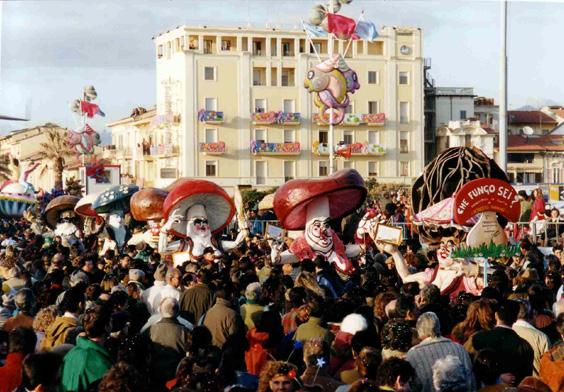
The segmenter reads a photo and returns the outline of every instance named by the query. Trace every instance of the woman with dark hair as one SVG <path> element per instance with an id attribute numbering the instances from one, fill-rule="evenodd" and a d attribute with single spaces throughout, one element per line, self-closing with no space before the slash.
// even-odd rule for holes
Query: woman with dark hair
<path id="1" fill-rule="evenodd" d="M 414 335 L 412 324 L 405 320 L 399 319 L 395 319 L 387 322 L 384 326 L 381 337 L 382 347 L 382 359 L 387 359 L 393 357 L 404 359 L 409 349 L 411 348 Z"/>
<path id="2" fill-rule="evenodd" d="M 547 241 L 555 242 L 557 243 L 559 238 L 564 232 L 564 220 L 561 220 L 559 208 L 553 207 L 550 211 L 550 215 L 547 220 L 546 235 Z"/>
<path id="3" fill-rule="evenodd" d="M 501 392 L 510 386 L 500 382 L 499 378 L 501 374 L 501 368 L 498 356 L 494 350 L 490 349 L 482 349 L 477 354 L 474 360 L 473 366 L 474 374 L 476 378 L 476 383 L 479 392 Z"/>
<path id="4" fill-rule="evenodd" d="M 461 344 L 466 343 L 472 335 L 479 331 L 492 329 L 495 325 L 495 313 L 490 300 L 486 299 L 481 299 L 470 304 L 467 311 L 465 319 L 454 327 L 452 331 L 452 336 L 453 340 Z"/>
<path id="5" fill-rule="evenodd" d="M 398 358 L 390 358 L 385 360 L 378 369 L 375 381 L 379 391 L 388 391 L 392 390 L 398 392 L 410 392 L 410 383 L 415 379 L 415 370 L 408 361 Z"/>
<path id="6" fill-rule="evenodd" d="M 148 390 L 146 381 L 136 368 L 125 362 L 119 362 L 114 366 L 105 374 L 100 383 L 98 390 L 98 392 L 143 392 Z"/>

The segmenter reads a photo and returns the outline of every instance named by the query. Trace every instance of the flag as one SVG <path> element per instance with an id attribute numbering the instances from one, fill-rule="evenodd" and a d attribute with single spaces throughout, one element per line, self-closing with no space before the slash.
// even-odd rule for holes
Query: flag
<path id="1" fill-rule="evenodd" d="M 333 34 L 339 39 L 347 40 L 351 38 L 357 38 L 355 34 L 356 23 L 353 19 L 345 17 L 341 15 L 330 13 L 327 14 L 328 24 L 328 32 Z"/>
<path id="2" fill-rule="evenodd" d="M 90 118 L 94 117 L 94 115 L 98 114 L 103 117 L 106 115 L 102 112 L 98 105 L 85 101 L 80 101 L 80 108 L 82 113 L 88 115 L 86 116 Z"/>
<path id="3" fill-rule="evenodd" d="M 377 28 L 373 22 L 363 21 L 358 21 L 356 25 L 355 34 L 361 39 L 371 42 L 375 40 L 378 36 Z"/>
<path id="4" fill-rule="evenodd" d="M 304 22 L 303 23 L 303 27 L 307 34 L 308 33 L 310 36 L 315 37 L 325 37 L 329 34 L 320 26 L 316 26 L 312 24 Z"/>
<path id="5" fill-rule="evenodd" d="M 349 144 L 349 145 L 338 147 L 335 152 L 335 155 L 340 156 L 346 159 L 350 159 L 352 154 L 352 145 Z"/>

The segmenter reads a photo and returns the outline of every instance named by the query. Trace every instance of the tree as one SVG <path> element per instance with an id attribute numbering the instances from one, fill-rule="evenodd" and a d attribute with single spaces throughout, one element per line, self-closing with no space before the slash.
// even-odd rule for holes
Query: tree
<path id="1" fill-rule="evenodd" d="M 82 189 L 83 187 L 81 183 L 80 179 L 76 179 L 73 175 L 72 177 L 66 179 L 65 184 L 65 193 L 72 196 L 82 197 Z"/>
<path id="2" fill-rule="evenodd" d="M 55 173 L 55 183 L 54 188 L 58 190 L 63 190 L 63 172 L 65 168 L 65 160 L 74 154 L 66 140 L 66 130 L 55 124 L 51 123 L 46 124 L 38 127 L 41 130 L 46 132 L 47 138 L 46 142 L 41 143 L 41 150 L 39 154 L 40 159 L 49 161 L 53 164 L 53 168 Z"/>
<path id="3" fill-rule="evenodd" d="M 10 179 L 12 175 L 12 172 L 9 166 L 9 163 L 10 159 L 9 155 L 4 155 L 0 157 L 0 181 L 4 181 Z"/>

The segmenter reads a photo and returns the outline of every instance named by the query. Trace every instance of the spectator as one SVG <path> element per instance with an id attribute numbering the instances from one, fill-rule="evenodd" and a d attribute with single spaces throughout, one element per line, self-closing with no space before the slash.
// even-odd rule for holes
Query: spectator
<path id="1" fill-rule="evenodd" d="M 378 369 L 375 381 L 379 391 L 388 391 L 392 390 L 398 392 L 410 392 L 410 385 L 413 381 L 415 377 L 415 371 L 408 361 L 401 359 L 392 357 L 392 358 L 385 360 Z"/>
<path id="2" fill-rule="evenodd" d="M 146 380 L 143 377 L 134 367 L 124 362 L 119 362 L 110 369 L 105 375 L 101 381 L 97 392 L 143 392 L 148 391 Z"/>
<path id="3" fill-rule="evenodd" d="M 205 313 L 212 307 L 215 301 L 215 296 L 214 292 L 210 286 L 210 272 L 204 269 L 200 269 L 196 275 L 196 284 L 183 292 L 180 297 L 180 307 L 182 317 L 194 324 L 197 324 Z"/>
<path id="4" fill-rule="evenodd" d="M 405 320 L 398 319 L 388 321 L 384 326 L 381 336 L 382 342 L 382 356 L 384 360 L 394 357 L 404 359 L 408 351 L 412 345 L 412 342 L 414 333 L 410 323 Z"/>
<path id="5" fill-rule="evenodd" d="M 471 373 L 468 372 L 468 368 L 462 363 L 459 357 L 452 355 L 447 355 L 446 357 L 437 359 L 435 363 L 432 366 L 432 384 L 437 392 L 465 392 L 472 389 L 470 384 Z"/>
<path id="6" fill-rule="evenodd" d="M 312 298 L 308 303 L 308 306 L 310 314 L 308 321 L 302 324 L 297 328 L 294 339 L 303 343 L 304 342 L 311 339 L 322 339 L 328 342 L 331 342 L 332 336 L 329 330 L 321 325 L 322 321 L 321 318 L 323 314 L 323 308 L 324 304 L 321 300 Z"/>
<path id="7" fill-rule="evenodd" d="M 36 341 L 35 334 L 31 328 L 18 327 L 9 332 L 8 341 L 8 354 L 4 366 L 0 366 L 0 392 L 12 392 L 19 386 L 22 380 L 22 376 L 23 362 L 26 355 L 34 352 Z"/>
<path id="8" fill-rule="evenodd" d="M 34 297 L 30 288 L 21 288 L 14 296 L 14 301 L 17 312 L 16 316 L 9 318 L 5 323 L 3 327 L 3 331 L 9 332 L 14 329 L 19 327 L 32 328 L 33 326 L 33 316 L 31 312 L 34 305 Z"/>
<path id="9" fill-rule="evenodd" d="M 437 361 L 442 360 L 449 356 L 456 358 L 465 369 L 465 377 L 472 380 L 472 366 L 470 358 L 468 354 L 461 345 L 441 336 L 440 323 L 437 316 L 433 312 L 428 312 L 423 314 L 418 318 L 416 327 L 418 336 L 421 342 L 409 350 L 406 356 L 406 360 L 413 366 L 416 372 L 418 381 L 421 384 L 423 392 L 433 392 L 433 384 L 437 389 L 437 384 L 434 380 L 434 365 Z M 471 391 L 473 386 L 473 382 L 469 382 L 466 390 Z"/>
<path id="10" fill-rule="evenodd" d="M 79 287 L 74 287 L 65 292 L 63 299 L 60 305 L 61 310 L 64 312 L 62 316 L 58 316 L 50 327 L 46 331 L 43 346 L 45 348 L 52 348 L 67 342 L 66 341 L 67 335 L 78 326 L 78 318 L 84 308 L 85 298 L 83 293 Z"/>
<path id="11" fill-rule="evenodd" d="M 301 377 L 304 384 L 309 385 L 317 384 L 321 386 L 324 391 L 333 391 L 342 384 L 336 380 L 328 373 L 329 353 L 329 347 L 327 343 L 321 339 L 313 339 L 305 342 L 303 349 L 303 359 L 306 367 Z"/>
<path id="12" fill-rule="evenodd" d="M 160 293 L 166 284 L 165 279 L 167 271 L 167 266 L 164 264 L 159 264 L 154 273 L 154 285 L 149 288 L 143 292 L 143 299 L 151 315 L 157 314 L 159 312 L 160 300 Z"/>
<path id="13" fill-rule="evenodd" d="M 217 347 L 222 348 L 224 344 L 230 336 L 237 336 L 244 340 L 245 327 L 242 319 L 238 312 L 232 309 L 233 293 L 233 289 L 229 284 L 224 284 L 223 287 L 219 287 L 216 291 L 216 302 L 204 316 L 203 325 L 209 329 L 212 335 L 212 344 Z"/>
<path id="14" fill-rule="evenodd" d="M 287 335 L 296 331 L 298 327 L 309 319 L 309 308 L 306 302 L 306 292 L 304 288 L 300 287 L 293 287 L 287 292 L 286 297 L 287 302 L 291 308 L 282 318 L 282 322 L 284 330 L 284 334 Z"/>
<path id="15" fill-rule="evenodd" d="M 540 372 L 539 370 L 540 378 L 554 391 L 560 391 L 564 390 L 564 312 L 558 315 L 556 322 L 556 326 L 561 338 L 560 342 L 552 347 L 549 351 L 543 354 L 540 361 Z"/>
<path id="16" fill-rule="evenodd" d="M 25 392 L 29 391 L 40 392 L 59 392 L 60 370 L 62 361 L 60 355 L 47 352 L 29 354 L 25 358 L 23 364 L 23 370 L 22 383 L 16 392 Z"/>
<path id="17" fill-rule="evenodd" d="M 109 353 L 104 347 L 104 341 L 107 335 L 106 329 L 109 324 L 109 314 L 107 310 L 100 305 L 87 311 L 83 320 L 83 325 L 86 336 L 78 336 L 76 346 L 65 355 L 63 362 L 62 381 L 61 385 L 64 392 L 84 392 L 89 391 L 96 387 L 104 375 L 112 365 L 112 361 Z"/>
<path id="18" fill-rule="evenodd" d="M 259 319 L 264 309 L 263 305 L 260 305 L 261 297 L 261 292 L 262 288 L 260 283 L 255 282 L 250 284 L 246 288 L 245 293 L 246 303 L 242 305 L 240 309 L 241 315 L 246 326 L 248 330 L 255 328 L 255 324 Z"/>

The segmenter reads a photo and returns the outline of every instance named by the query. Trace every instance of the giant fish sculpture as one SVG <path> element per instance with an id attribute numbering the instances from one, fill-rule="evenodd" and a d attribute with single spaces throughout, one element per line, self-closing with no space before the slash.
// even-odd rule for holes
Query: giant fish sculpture
<path id="1" fill-rule="evenodd" d="M 350 102 L 348 94 L 356 91 L 360 86 L 356 72 L 349 67 L 344 60 L 341 55 L 337 54 L 312 68 L 308 71 L 304 86 L 310 93 L 315 93 L 314 100 L 315 105 L 319 108 L 319 116 L 321 120 L 327 112 L 329 115 L 329 122 L 334 125 L 340 124 L 343 120 L 348 106 Z M 331 110 L 333 115 L 331 116 Z"/>

